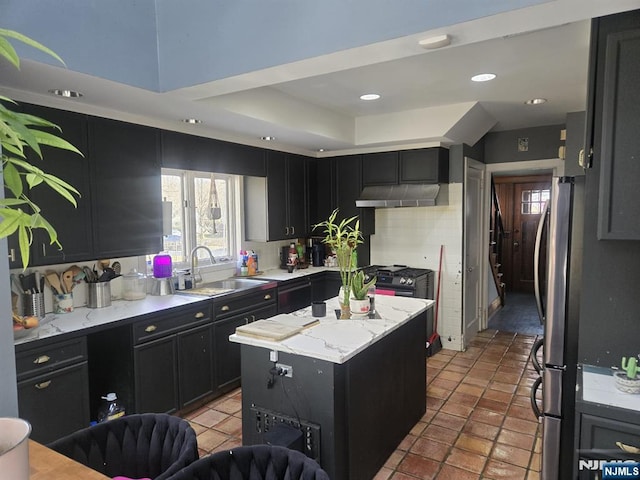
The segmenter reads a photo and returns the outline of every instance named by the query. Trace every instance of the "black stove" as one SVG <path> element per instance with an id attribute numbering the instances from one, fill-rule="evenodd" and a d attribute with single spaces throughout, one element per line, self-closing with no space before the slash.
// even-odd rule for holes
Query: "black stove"
<path id="1" fill-rule="evenodd" d="M 376 276 L 376 289 L 383 293 L 387 293 L 399 296 L 433 299 L 434 291 L 433 287 L 434 281 L 434 271 L 427 269 L 409 267 L 405 265 L 394 265 L 390 266 L 373 265 L 362 268 L 365 274 L 365 280 L 367 281 Z"/>

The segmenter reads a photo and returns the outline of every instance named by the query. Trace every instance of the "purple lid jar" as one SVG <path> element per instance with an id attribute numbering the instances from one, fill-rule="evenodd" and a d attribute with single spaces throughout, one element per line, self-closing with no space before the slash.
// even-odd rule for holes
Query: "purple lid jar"
<path id="1" fill-rule="evenodd" d="M 170 255 L 166 254 L 160 254 L 153 257 L 153 276 L 156 278 L 164 278 L 172 276 L 172 260 Z"/>

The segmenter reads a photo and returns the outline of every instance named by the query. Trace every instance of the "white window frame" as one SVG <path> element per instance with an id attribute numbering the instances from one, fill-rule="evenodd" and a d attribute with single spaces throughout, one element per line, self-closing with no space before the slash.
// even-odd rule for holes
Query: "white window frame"
<path id="1" fill-rule="evenodd" d="M 198 268 L 213 269 L 217 266 L 228 267 L 228 263 L 234 263 L 234 252 L 240 250 L 240 224 L 242 219 L 241 212 L 240 195 L 239 195 L 242 177 L 235 175 L 210 172 L 186 170 L 171 168 L 161 168 L 161 175 L 172 175 L 180 177 L 184 203 L 182 207 L 183 235 L 185 262 L 174 262 L 174 266 L 178 268 L 189 268 L 191 262 L 190 253 L 196 246 L 195 196 L 195 179 L 199 177 L 209 177 L 213 174 L 218 179 L 226 179 L 228 188 L 226 204 L 227 208 L 226 217 L 230 221 L 226 227 L 228 242 L 228 254 L 222 257 L 214 256 L 216 261 L 215 265 L 210 264 L 208 256 L 205 251 L 198 251 Z"/>

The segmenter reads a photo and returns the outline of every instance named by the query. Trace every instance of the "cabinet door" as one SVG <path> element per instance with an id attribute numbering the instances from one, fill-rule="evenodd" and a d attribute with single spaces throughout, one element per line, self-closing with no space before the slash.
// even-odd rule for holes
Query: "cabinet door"
<path id="1" fill-rule="evenodd" d="M 171 413 L 177 410 L 179 405 L 177 367 L 177 347 L 176 334 L 150 342 L 134 347 L 135 397 L 136 413 Z"/>
<path id="2" fill-rule="evenodd" d="M 375 231 L 375 210 L 372 208 L 358 208 L 355 204 L 356 199 L 360 196 L 362 189 L 362 157 L 358 155 L 352 156 L 338 157 L 336 161 L 337 205 L 339 209 L 339 219 L 346 218 L 357 215 L 360 221 L 360 228 L 365 236 L 372 235 Z"/>
<path id="3" fill-rule="evenodd" d="M 398 184 L 399 175 L 398 174 L 399 157 L 398 152 L 381 152 L 369 154 L 363 156 L 363 169 L 362 173 L 363 179 L 363 186 L 382 185 L 394 185 Z"/>
<path id="4" fill-rule="evenodd" d="M 254 321 L 271 317 L 277 314 L 276 305 L 269 306 L 257 309 L 220 321 L 214 322 L 215 336 L 215 347 L 216 383 L 218 389 L 227 389 L 235 385 L 240 378 L 241 362 L 241 344 L 229 342 L 229 336 L 235 333 L 237 327 Z"/>
<path id="5" fill-rule="evenodd" d="M 30 422 L 32 426 L 31 438 L 36 441 L 45 444 L 89 425 L 89 394 L 87 361 L 79 364 L 52 371 L 46 374 L 26 379 L 18 383 L 18 400 L 20 417 Z"/>
<path id="6" fill-rule="evenodd" d="M 636 158 L 640 147 L 640 137 L 638 133 L 638 120 L 640 116 L 640 87 L 637 82 L 640 72 L 640 26 L 640 11 L 634 11 L 619 20 L 603 19 L 598 40 L 598 49 L 596 83 L 596 102 L 601 105 L 601 114 L 596 114 L 597 129 L 600 133 L 596 134 L 594 146 L 595 161 L 600 163 L 600 187 L 598 209 L 598 239 L 640 240 L 640 193 L 637 180 L 640 176 L 640 165 Z"/>
<path id="7" fill-rule="evenodd" d="M 400 152 L 400 183 L 448 183 L 449 179 L 449 165 L 448 150 L 441 148 L 426 148 L 424 149 L 405 150 Z"/>
<path id="8" fill-rule="evenodd" d="M 314 225 L 320 223 L 328 218 L 337 205 L 336 192 L 336 161 L 332 158 L 321 158 L 317 159 L 313 159 L 309 164 L 311 168 L 309 172 L 309 200 L 310 225 Z M 324 235 L 320 227 L 313 232 L 316 235 Z"/>
<path id="9" fill-rule="evenodd" d="M 268 217 L 268 240 L 272 241 L 289 238 L 289 227 L 287 213 L 287 198 L 286 163 L 285 154 L 278 152 L 269 152 L 267 155 L 267 199 L 268 207 L 267 211 Z"/>
<path id="10" fill-rule="evenodd" d="M 187 407 L 196 401 L 212 393 L 214 384 L 213 375 L 213 326 L 209 324 L 182 332 L 177 335 L 178 347 L 178 370 L 180 401 L 180 408 Z"/>
<path id="11" fill-rule="evenodd" d="M 294 155 L 289 155 L 287 161 L 287 185 L 288 195 L 287 199 L 289 235 L 292 238 L 305 236 L 309 230 L 307 208 L 306 188 L 307 182 L 307 173 L 306 157 Z"/>
<path id="12" fill-rule="evenodd" d="M 158 149 L 159 137 L 156 129 L 105 119 L 91 117 L 89 122 L 90 150 L 90 158 L 93 170 L 92 181 L 92 195 L 94 206 L 94 239 L 96 247 L 96 256 L 108 258 L 156 253 L 162 249 L 162 231 L 161 182 Z"/>

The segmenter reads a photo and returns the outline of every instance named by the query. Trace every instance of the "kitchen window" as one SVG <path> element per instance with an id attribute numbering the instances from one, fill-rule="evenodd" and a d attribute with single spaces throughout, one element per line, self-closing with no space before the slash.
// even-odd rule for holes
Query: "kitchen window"
<path id="1" fill-rule="evenodd" d="M 207 246 L 216 258 L 229 258 L 237 249 L 236 221 L 238 209 L 239 176 L 205 172 L 170 169 L 162 169 L 162 196 L 164 201 L 171 202 L 171 234 L 165 236 L 163 242 L 164 250 L 171 255 L 173 262 L 177 264 L 186 264 L 190 262 L 189 254 L 194 247 L 202 245 Z M 206 263 L 209 258 L 206 251 L 200 250 L 197 255 Z"/>

